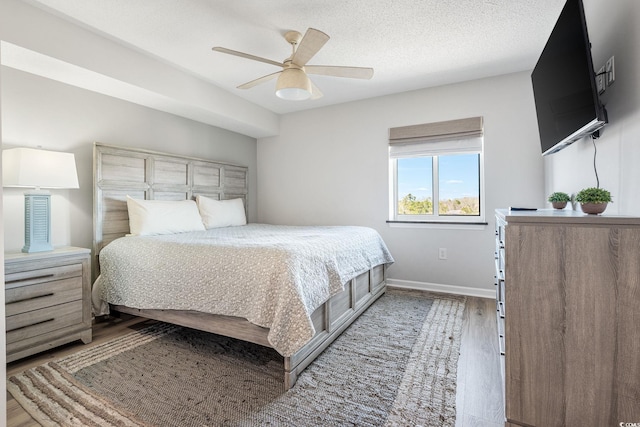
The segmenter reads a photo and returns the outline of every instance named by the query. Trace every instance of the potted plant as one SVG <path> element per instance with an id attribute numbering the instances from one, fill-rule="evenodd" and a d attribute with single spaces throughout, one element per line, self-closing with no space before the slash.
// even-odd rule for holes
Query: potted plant
<path id="1" fill-rule="evenodd" d="M 595 188 L 586 188 L 580 191 L 576 196 L 576 201 L 581 204 L 582 212 L 589 214 L 601 214 L 606 208 L 608 203 L 611 202 L 611 195 L 609 191 L 601 188 Z"/>
<path id="2" fill-rule="evenodd" d="M 558 209 L 564 209 L 569 201 L 570 201 L 570 197 L 567 193 L 561 192 L 554 192 L 548 197 L 548 201 L 552 203 L 553 208 Z"/>

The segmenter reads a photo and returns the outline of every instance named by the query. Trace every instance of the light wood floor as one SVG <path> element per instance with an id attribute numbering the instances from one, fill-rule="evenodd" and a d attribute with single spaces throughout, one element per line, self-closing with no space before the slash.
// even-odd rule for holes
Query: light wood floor
<path id="1" fill-rule="evenodd" d="M 461 347 L 457 374 L 456 415 L 456 427 L 485 427 L 504 426 L 504 406 L 497 335 L 496 312 L 496 304 L 494 299 L 476 298 L 468 297 L 464 315 Z"/>
<path id="2" fill-rule="evenodd" d="M 457 414 L 456 427 L 483 427 L 504 426 L 503 415 L 503 399 L 499 369 L 499 359 L 496 334 L 495 301 L 488 299 L 468 297 L 464 315 L 463 331 L 458 370 L 457 394 L 456 398 Z M 99 323 L 94 326 L 92 346 L 99 344 L 143 326 L 144 320 L 136 318 L 125 320 L 116 320 Z M 23 370 L 69 354 L 87 347 L 78 342 L 16 362 L 7 365 L 7 377 Z M 7 404 L 7 427 L 26 427 L 39 426 L 8 393 Z"/>

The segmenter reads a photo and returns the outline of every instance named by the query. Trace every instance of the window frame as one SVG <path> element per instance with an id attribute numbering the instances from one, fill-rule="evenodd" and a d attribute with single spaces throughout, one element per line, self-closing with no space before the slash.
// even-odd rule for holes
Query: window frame
<path id="1" fill-rule="evenodd" d="M 413 223 L 418 224 L 422 223 L 445 224 L 477 224 L 486 225 L 485 215 L 484 168 L 484 140 L 481 149 L 477 152 L 469 152 L 461 153 L 454 150 L 428 156 L 413 156 L 397 157 L 393 158 L 389 156 L 390 185 L 389 216 L 388 223 Z M 478 154 L 479 208 L 479 215 L 439 215 L 439 209 L 439 156 L 454 155 L 456 154 Z M 432 157 L 432 192 L 433 214 L 429 215 L 398 215 L 398 158 Z"/>

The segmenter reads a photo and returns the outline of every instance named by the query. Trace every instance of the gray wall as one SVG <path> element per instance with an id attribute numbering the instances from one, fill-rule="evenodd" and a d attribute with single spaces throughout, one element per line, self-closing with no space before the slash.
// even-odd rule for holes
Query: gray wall
<path id="1" fill-rule="evenodd" d="M 258 221 L 282 224 L 347 224 L 373 227 L 383 236 L 396 261 L 389 271 L 390 278 L 411 285 L 433 284 L 492 290 L 493 285 L 494 209 L 513 205 L 544 206 L 543 172 L 529 72 L 508 75 L 377 98 L 286 115 L 281 118 L 280 136 L 258 139 Z M 471 230 L 464 227 L 454 228 L 441 225 L 428 228 L 394 228 L 387 224 L 389 205 L 388 130 L 392 127 L 468 117 L 483 116 L 485 133 L 485 214 L 489 225 L 479 230 Z M 440 247 L 448 249 L 448 261 L 437 260 Z"/>
<path id="2" fill-rule="evenodd" d="M 0 367 L 0 384 L 5 384 L 6 378 L 6 369 L 4 368 L 6 365 L 6 334 L 2 333 L 0 337 Z M 4 228 L 2 224 L 4 214 L 3 211 L 3 202 L 2 198 L 3 194 L 2 181 L 2 162 L 1 164 L 2 156 L 0 151 L 0 234 L 4 234 Z M 2 387 L 0 391 L 0 420 L 6 420 L 6 388 Z M 5 300 L 4 291 L 0 295 L 0 323 L 0 330 L 5 332 Z M 0 267 L 0 275 L 4 286 L 4 248 L 3 239 L 0 239 Z M 0 86 L 0 139 L 2 135 L 2 111 L 3 111 L 1 99 L 2 91 Z M 2 71 L 0 68 L 0 84 L 2 79 Z M 2 53 L 0 48 L 0 58 Z"/>
<path id="3" fill-rule="evenodd" d="M 600 139 L 596 140 L 597 152 L 597 168 L 601 187 L 611 191 L 614 203 L 607 207 L 606 214 L 640 215 L 640 199 L 637 194 L 640 182 L 640 109 L 640 3 L 636 0 L 618 0 L 612 3 L 605 0 L 583 0 L 594 61 L 594 66 L 597 71 L 610 56 L 615 56 L 616 81 L 601 97 L 608 111 L 610 123 L 605 127 Z M 593 166 L 594 148 L 590 138 L 584 138 L 563 150 L 545 158 L 545 192 L 563 191 L 573 195 L 583 188 L 596 186 L 596 179 Z"/>
<path id="4" fill-rule="evenodd" d="M 21 0 L 1 0 L 0 5 L 0 41 L 3 45 L 2 64 L 7 66 L 81 87 L 215 126 L 255 137 L 277 134 L 278 115 L 263 108 L 154 56 L 120 43 L 115 38 L 105 37 L 99 32 L 94 32 Z"/>
<path id="5" fill-rule="evenodd" d="M 249 221 L 257 219 L 256 200 L 256 139 L 246 136 L 61 83 L 2 66 L 2 94 L 3 148 L 14 146 L 40 146 L 44 149 L 73 152 L 76 158 L 80 188 L 76 190 L 52 190 L 52 238 L 54 246 L 70 245 L 92 248 L 92 148 L 95 141 L 109 144 L 140 148 L 236 163 L 249 167 Z M 6 250 L 19 250 L 24 243 L 23 189 L 4 188 L 4 242 Z"/>

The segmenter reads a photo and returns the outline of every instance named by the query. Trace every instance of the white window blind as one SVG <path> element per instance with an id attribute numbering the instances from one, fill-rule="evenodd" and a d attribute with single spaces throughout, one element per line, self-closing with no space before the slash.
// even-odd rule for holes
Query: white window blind
<path id="1" fill-rule="evenodd" d="M 482 152 L 483 134 L 483 122 L 482 117 L 470 118 L 393 128 L 389 128 L 389 136 L 390 158 L 396 158 L 422 156 L 434 156 L 444 153 L 448 154 Z"/>

